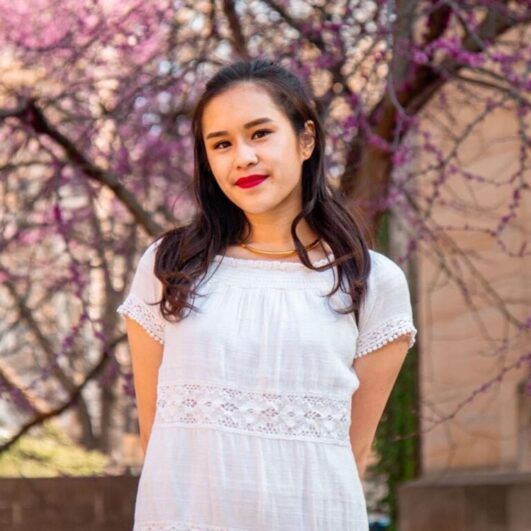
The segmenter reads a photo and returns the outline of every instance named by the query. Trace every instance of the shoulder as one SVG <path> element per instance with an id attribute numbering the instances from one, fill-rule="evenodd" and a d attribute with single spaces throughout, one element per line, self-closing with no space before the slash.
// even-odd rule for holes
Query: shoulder
<path id="1" fill-rule="evenodd" d="M 367 296 L 371 304 L 395 304 L 409 298 L 409 286 L 407 278 L 404 271 L 394 260 L 383 254 L 373 250 L 369 250 L 371 261 L 371 268 L 367 282 Z"/>
<path id="2" fill-rule="evenodd" d="M 405 274 L 402 268 L 393 260 L 387 256 L 381 253 L 371 249 L 369 249 L 369 253 L 371 261 L 371 270 L 368 278 L 373 281 L 388 281 L 393 279 L 398 280 L 405 279 Z"/>
<path id="3" fill-rule="evenodd" d="M 149 244 L 144 250 L 140 257 L 138 264 L 139 268 L 145 271 L 153 272 L 155 263 L 156 253 L 161 241 L 160 238 Z"/>

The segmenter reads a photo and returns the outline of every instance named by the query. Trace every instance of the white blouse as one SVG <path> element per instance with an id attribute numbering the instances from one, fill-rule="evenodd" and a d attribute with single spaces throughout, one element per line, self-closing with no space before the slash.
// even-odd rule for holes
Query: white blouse
<path id="1" fill-rule="evenodd" d="M 360 385 L 352 364 L 355 358 L 375 350 L 403 334 L 409 335 L 409 348 L 414 344 L 416 335 L 407 280 L 400 266 L 385 256 L 370 249 L 371 265 L 367 297 L 360 309 L 359 332 L 353 314 L 339 315 L 331 309 L 349 306 L 349 295 L 340 289 L 332 298 L 324 297 L 334 285 L 335 268 L 320 272 L 308 269 L 302 263 L 216 256 L 203 283 L 193 304 L 199 308 L 177 324 L 163 320 L 159 308 L 145 303 L 159 301 L 163 288 L 153 271 L 156 243 L 152 243 L 140 258 L 128 296 L 116 311 L 137 320 L 147 332 L 165 347 L 158 377 L 156 413 L 138 487 L 135 511 L 135 531 L 368 531 L 366 501 L 349 438 L 351 397 Z M 314 263 L 325 264 L 327 257 Z"/>

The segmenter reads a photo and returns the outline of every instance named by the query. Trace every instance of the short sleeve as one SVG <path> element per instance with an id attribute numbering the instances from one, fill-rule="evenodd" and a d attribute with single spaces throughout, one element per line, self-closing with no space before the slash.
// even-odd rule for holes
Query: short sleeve
<path id="1" fill-rule="evenodd" d="M 130 317 L 136 321 L 155 339 L 162 344 L 164 344 L 164 330 L 166 322 L 161 313 L 159 305 L 151 305 L 147 303 L 159 302 L 162 295 L 162 284 L 158 278 L 154 275 L 154 270 L 156 247 L 158 242 L 154 242 L 146 249 L 140 258 L 127 296 L 123 302 L 116 310 L 121 315 Z"/>
<path id="2" fill-rule="evenodd" d="M 356 348 L 355 358 L 365 355 L 379 348 L 403 335 L 409 335 L 409 349 L 414 345 L 417 331 L 414 325 L 408 282 L 404 272 L 394 261 L 380 253 L 370 250 L 371 262 L 371 269 L 368 279 L 367 294 L 360 307 L 359 318 L 359 333 Z"/>

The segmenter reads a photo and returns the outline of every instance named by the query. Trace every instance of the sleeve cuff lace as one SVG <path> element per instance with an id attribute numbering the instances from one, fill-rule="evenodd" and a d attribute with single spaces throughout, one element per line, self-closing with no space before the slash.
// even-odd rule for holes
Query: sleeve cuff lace
<path id="1" fill-rule="evenodd" d="M 355 357 L 360 357 L 380 348 L 392 341 L 405 334 L 409 335 L 408 349 L 414 345 L 416 338 L 417 331 L 411 319 L 406 317 L 397 317 L 388 321 L 376 329 L 360 334 L 357 341 L 357 349 Z"/>
<path id="2" fill-rule="evenodd" d="M 130 317 L 139 323 L 148 333 L 152 337 L 160 343 L 164 345 L 164 325 L 157 316 L 157 307 L 148 305 L 140 299 L 135 294 L 130 293 L 121 305 L 116 310 L 119 314 Z"/>

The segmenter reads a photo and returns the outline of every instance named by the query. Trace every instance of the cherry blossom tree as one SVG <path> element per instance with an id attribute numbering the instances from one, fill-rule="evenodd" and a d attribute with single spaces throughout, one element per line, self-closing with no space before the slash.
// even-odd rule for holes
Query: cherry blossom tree
<path id="1" fill-rule="evenodd" d="M 478 188 L 497 185 L 510 192 L 503 217 L 465 229 L 482 231 L 510 256 L 528 257 L 524 235 L 518 248 L 507 248 L 503 233 L 516 221 L 523 194 L 527 193 L 529 88 L 529 3 L 498 0 L 297 1 L 293 0 L 212 1 L 66 0 L 0 1 L 0 195 L 2 202 L 0 241 L 1 306 L 0 383 L 9 418 L 9 433 L 0 447 L 4 451 L 32 427 L 66 411 L 75 416 L 82 445 L 111 451 L 114 434 L 126 430 L 133 417 L 131 372 L 126 354 L 124 329 L 115 310 L 132 278 L 132 265 L 146 241 L 176 223 L 184 223 L 193 213 L 190 186 L 193 167 L 190 113 L 203 84 L 218 68 L 233 60 L 258 57 L 273 58 L 308 80 L 328 133 L 327 168 L 332 184 L 341 191 L 349 208 L 362 208 L 370 232 L 377 235 L 392 209 L 406 237 L 404 260 L 436 233 L 450 240 L 452 228 L 437 226 L 430 213 L 451 179 L 464 179 Z M 511 112 L 519 126 L 515 136 L 519 144 L 518 168 L 507 182 L 497 184 L 464 168 L 459 159 L 459 147 L 485 117 L 501 108 Z M 452 131 L 452 114 L 468 108 L 472 118 L 463 131 Z M 506 321 L 523 332 L 530 330 L 531 318 L 522 323 L 505 307 Z M 447 148 L 443 150 L 432 135 L 437 115 L 439 130 L 445 130 Z M 448 86 L 461 98 L 457 105 L 449 105 Z M 421 169 L 412 163 L 422 154 L 426 165 Z M 457 201 L 452 206 L 457 213 L 464 207 Z"/>

